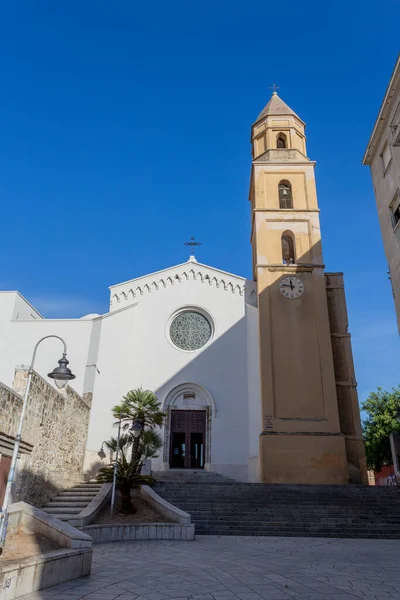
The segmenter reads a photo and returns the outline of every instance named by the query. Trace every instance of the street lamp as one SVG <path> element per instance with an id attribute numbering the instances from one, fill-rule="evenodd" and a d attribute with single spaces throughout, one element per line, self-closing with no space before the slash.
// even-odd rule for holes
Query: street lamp
<path id="1" fill-rule="evenodd" d="M 143 428 L 143 424 L 137 419 L 136 418 L 129 430 L 133 433 L 133 436 L 137 439 L 140 435 Z"/>
<path id="2" fill-rule="evenodd" d="M 15 439 L 11 463 L 8 475 L 7 483 L 0 516 L 0 556 L 4 549 L 7 531 L 8 517 L 8 508 L 18 455 L 22 434 L 22 428 L 28 400 L 36 355 L 39 344 L 44 340 L 50 338 L 54 338 L 58 339 L 63 343 L 64 351 L 61 358 L 58 362 L 59 366 L 54 368 L 52 372 L 47 375 L 52 378 L 59 389 L 62 389 L 68 382 L 76 377 L 67 366 L 69 362 L 66 357 L 67 351 L 67 347 L 65 342 L 60 336 L 54 335 L 49 335 L 40 339 L 34 347 L 31 363 L 28 372 L 28 377 L 27 384 L 24 395 L 18 430 Z"/>
<path id="3" fill-rule="evenodd" d="M 58 361 L 59 367 L 54 368 L 52 372 L 48 374 L 49 378 L 53 379 L 56 385 L 59 389 L 63 389 L 69 381 L 75 378 L 71 371 L 68 367 L 69 362 L 66 357 L 66 353 L 63 353 L 62 358 Z"/>
<path id="4" fill-rule="evenodd" d="M 110 516 L 112 517 L 113 515 L 115 502 L 116 480 L 117 476 L 118 460 L 119 448 L 120 444 L 121 422 L 121 418 L 120 416 L 118 427 L 117 441 L 116 452 L 114 467 L 113 472 L 112 493 L 110 511 Z"/>
<path id="5" fill-rule="evenodd" d="M 101 460 L 104 460 L 102 459 L 106 458 L 106 454 L 103 448 L 105 442 L 103 441 L 101 445 L 101 447 L 98 453 L 97 453 Z"/>

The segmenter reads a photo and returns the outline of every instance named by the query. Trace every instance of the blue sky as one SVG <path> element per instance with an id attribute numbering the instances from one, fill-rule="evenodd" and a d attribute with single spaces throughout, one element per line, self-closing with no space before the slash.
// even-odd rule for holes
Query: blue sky
<path id="1" fill-rule="evenodd" d="M 189 255 L 183 243 L 193 235 L 203 242 L 197 256 L 200 261 L 251 278 L 248 189 L 250 168 L 250 126 L 271 95 L 269 86 L 276 81 L 281 96 L 307 123 L 308 155 L 317 161 L 317 182 L 322 224 L 324 256 L 328 271 L 344 271 L 360 398 L 379 385 L 387 387 L 400 383 L 398 373 L 399 339 L 369 172 L 360 162 L 400 47 L 392 26 L 400 20 L 400 5 L 397 0 L 386 0 L 385 7 L 371 0 L 323 3 L 318 1 L 274 3 L 262 1 L 145 2 L 88 0 L 63 2 L 23 1 L 4 3 L 0 10 L 0 66 L 3 86 L 0 96 L 0 198 L 2 210 L 0 288 L 20 290 L 45 316 L 70 317 L 107 310 L 109 285 L 185 261 Z M 58 275 L 60 264 L 68 266 L 68 275 Z"/>

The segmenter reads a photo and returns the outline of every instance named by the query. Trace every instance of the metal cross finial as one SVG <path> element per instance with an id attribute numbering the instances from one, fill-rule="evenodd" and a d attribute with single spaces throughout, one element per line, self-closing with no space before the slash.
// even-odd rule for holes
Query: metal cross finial
<path id="1" fill-rule="evenodd" d="M 186 246 L 190 246 L 191 248 L 191 254 L 195 253 L 194 252 L 194 247 L 200 246 L 201 244 L 201 242 L 197 242 L 194 237 L 191 237 L 190 241 L 183 244 Z"/>
<path id="2" fill-rule="evenodd" d="M 271 84 L 273 85 L 268 88 L 273 90 L 273 94 L 274 92 L 276 95 L 277 91 L 275 90 L 280 89 L 279 85 L 278 87 L 275 83 L 273 84 Z"/>

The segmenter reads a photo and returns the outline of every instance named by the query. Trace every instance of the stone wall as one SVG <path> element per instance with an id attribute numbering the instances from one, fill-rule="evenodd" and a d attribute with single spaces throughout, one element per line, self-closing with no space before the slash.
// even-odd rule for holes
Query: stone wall
<path id="1" fill-rule="evenodd" d="M 351 342 L 351 336 L 348 330 L 348 318 L 343 277 L 343 273 L 326 273 L 325 275 L 332 349 L 334 364 L 337 398 L 341 433 L 345 435 L 346 447 L 350 482 L 368 484 L 364 443 L 362 433 L 356 381 Z"/>
<path id="2" fill-rule="evenodd" d="M 22 500 L 39 507 L 45 503 L 60 489 L 67 488 L 82 480 L 82 473 L 90 409 L 91 394 L 82 399 L 70 386 L 61 393 L 34 372 L 32 379 L 30 393 L 22 433 L 22 453 L 19 461 L 17 483 L 14 496 L 14 501 Z M 22 396 L 26 386 L 28 374 L 27 368 L 20 368 L 15 371 L 14 391 L 0 383 L 0 434 L 1 452 L 7 456 L 12 454 L 12 442 L 17 430 L 22 406 Z"/>

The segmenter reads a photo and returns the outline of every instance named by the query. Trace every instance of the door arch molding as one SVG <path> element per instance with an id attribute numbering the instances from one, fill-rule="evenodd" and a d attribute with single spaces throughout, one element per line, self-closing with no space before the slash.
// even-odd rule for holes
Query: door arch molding
<path id="1" fill-rule="evenodd" d="M 177 408 L 175 409 L 184 408 L 179 406 L 179 401 L 182 395 L 187 395 L 194 394 L 195 400 L 197 406 L 197 410 L 204 408 L 209 408 L 212 416 L 215 417 L 217 413 L 216 406 L 214 399 L 210 392 L 204 387 L 194 383 L 187 382 L 174 387 L 166 396 L 163 403 L 163 411 L 167 412 L 168 409 Z M 196 409 L 194 405 L 192 409 Z"/>
<path id="2" fill-rule="evenodd" d="M 209 391 L 204 387 L 198 384 L 188 382 L 179 385 L 170 390 L 165 397 L 163 404 L 163 411 L 166 415 L 164 426 L 164 440 L 163 461 L 166 467 L 169 468 L 170 458 L 171 430 L 171 411 L 174 410 L 204 410 L 206 413 L 206 421 L 204 465 L 205 470 L 210 469 L 211 459 L 211 431 L 212 419 L 216 414 L 216 405 L 213 397 Z"/>

